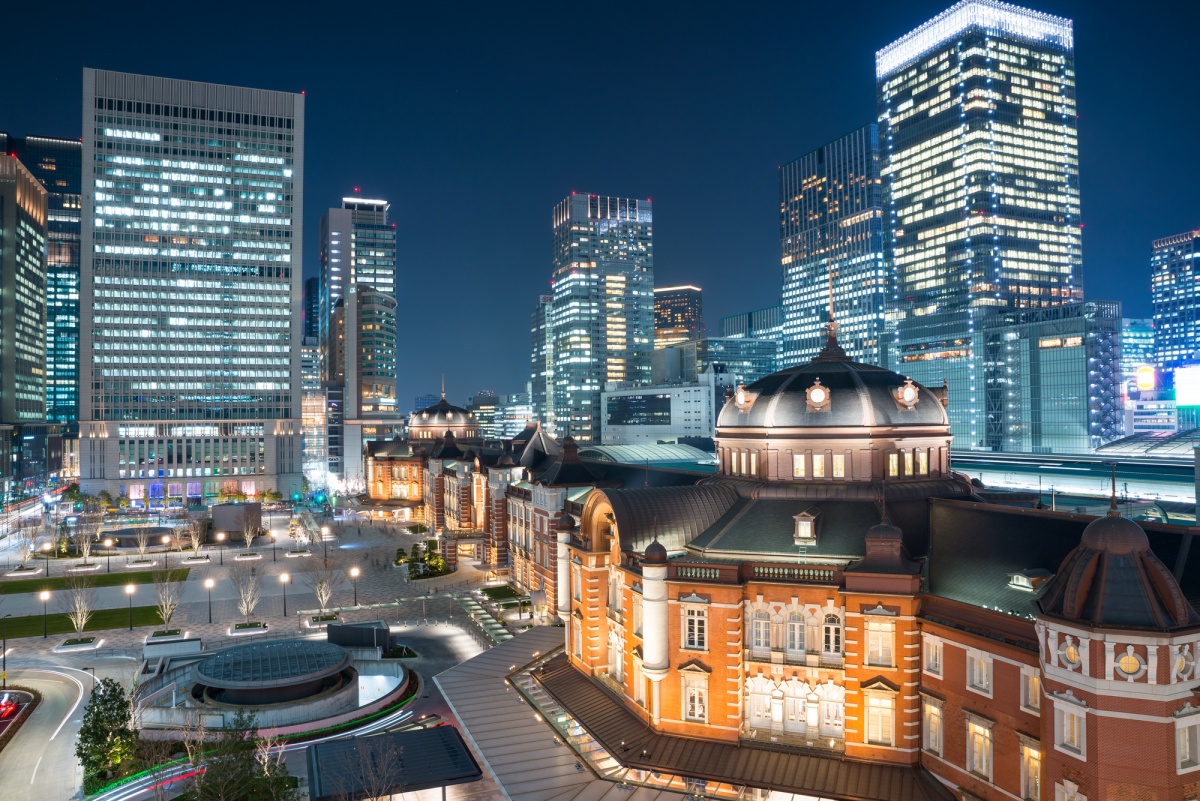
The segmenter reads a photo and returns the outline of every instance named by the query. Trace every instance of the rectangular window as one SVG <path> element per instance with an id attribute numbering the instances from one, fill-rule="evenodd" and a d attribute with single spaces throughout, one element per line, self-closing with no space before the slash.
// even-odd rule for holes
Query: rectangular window
<path id="1" fill-rule="evenodd" d="M 1055 731 L 1056 737 L 1056 745 L 1059 749 L 1078 757 L 1086 760 L 1086 719 L 1081 709 L 1077 712 L 1075 708 L 1059 705 L 1056 709 Z"/>
<path id="2" fill-rule="evenodd" d="M 793 478 L 805 478 L 806 474 L 805 465 L 805 456 L 802 454 L 793 454 L 792 461 Z"/>
<path id="3" fill-rule="evenodd" d="M 633 597 L 633 607 L 632 611 L 633 621 L 633 633 L 637 636 L 642 636 L 643 597 L 635 593 Z"/>
<path id="4" fill-rule="evenodd" d="M 1021 675 L 1021 705 L 1024 711 L 1037 715 L 1040 711 L 1040 678 L 1036 668 L 1023 667 Z"/>
<path id="5" fill-rule="evenodd" d="M 943 654 L 944 646 L 942 640 L 932 637 L 926 636 L 923 641 L 924 672 L 940 677 L 942 674 Z"/>
<path id="6" fill-rule="evenodd" d="M 888 475 L 891 477 L 896 477 L 899 473 L 899 458 L 897 453 L 888 453 Z"/>
<path id="7" fill-rule="evenodd" d="M 1200 721 L 1184 726 L 1177 727 L 1177 769 L 1182 770 L 1200 767 Z"/>
<path id="8" fill-rule="evenodd" d="M 913 474 L 914 466 L 913 451 L 904 451 L 904 460 L 905 474 L 910 476 Z"/>
<path id="9" fill-rule="evenodd" d="M 632 679 L 633 699 L 638 704 L 644 705 L 645 701 L 645 682 L 641 660 L 634 658 L 633 663 Z"/>
<path id="10" fill-rule="evenodd" d="M 770 638 L 770 620 L 766 612 L 756 612 L 751 622 L 751 630 L 752 638 L 751 647 L 754 654 L 762 656 L 768 655 L 771 649 Z"/>
<path id="11" fill-rule="evenodd" d="M 683 718 L 688 721 L 701 722 L 707 722 L 707 677 L 702 674 L 689 672 L 684 674 L 682 678 L 683 686 Z"/>
<path id="12" fill-rule="evenodd" d="M 966 658 L 967 676 L 967 685 L 969 689 L 990 697 L 992 693 L 992 659 L 990 655 L 974 649 L 968 649 Z"/>
<path id="13" fill-rule="evenodd" d="M 1021 791 L 1022 797 L 1031 801 L 1040 801 L 1040 749 L 1024 742 L 1021 746 Z"/>
<path id="14" fill-rule="evenodd" d="M 918 459 L 917 464 L 917 470 L 920 475 L 927 475 L 929 471 L 928 466 L 929 462 L 928 451 L 924 450 L 920 450 L 917 455 Z"/>
<path id="15" fill-rule="evenodd" d="M 866 737 L 868 743 L 887 745 L 893 745 L 894 715 L 894 697 L 877 694 L 871 694 L 866 697 L 866 716 L 867 720 Z"/>
<path id="16" fill-rule="evenodd" d="M 943 749 L 943 723 L 942 706 L 927 700 L 923 703 L 923 749 L 940 757 Z"/>
<path id="17" fill-rule="evenodd" d="M 685 623 L 684 630 L 684 648 L 695 650 L 707 650 L 706 639 L 707 609 L 692 607 L 686 607 L 684 617 Z"/>
<path id="18" fill-rule="evenodd" d="M 740 451 L 740 474 L 744 476 L 747 474 L 747 453 L 744 451 Z"/>
<path id="19" fill-rule="evenodd" d="M 895 623 L 891 620 L 881 620 L 869 619 L 865 622 L 867 643 L 867 664 L 874 666 L 885 666 L 889 667 L 893 665 L 893 652 L 895 628 Z"/>
<path id="20" fill-rule="evenodd" d="M 581 601 L 581 587 L 582 583 L 581 570 L 579 567 L 572 567 L 571 575 L 572 589 L 572 596 L 575 601 Z"/>
<path id="21" fill-rule="evenodd" d="M 758 472 L 757 461 L 757 451 L 750 452 L 750 476 L 757 476 Z"/>
<path id="22" fill-rule="evenodd" d="M 834 454 L 832 457 L 832 462 L 833 478 L 845 478 L 845 456 L 842 454 Z"/>
<path id="23" fill-rule="evenodd" d="M 825 478 L 825 469 L 824 454 L 813 454 L 812 459 L 812 474 L 814 478 Z"/>
<path id="24" fill-rule="evenodd" d="M 971 772 L 990 781 L 991 777 L 992 755 L 992 733 L 990 723 L 972 717 L 967 724 L 967 754 L 966 765 Z"/>

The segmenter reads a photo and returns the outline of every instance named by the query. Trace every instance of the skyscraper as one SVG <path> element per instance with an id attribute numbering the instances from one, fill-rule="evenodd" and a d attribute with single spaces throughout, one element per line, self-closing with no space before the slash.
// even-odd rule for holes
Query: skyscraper
<path id="1" fill-rule="evenodd" d="M 315 339 L 319 338 L 320 324 L 320 294 L 321 282 L 319 277 L 309 277 L 303 281 L 303 337 Z"/>
<path id="2" fill-rule="evenodd" d="M 654 347 L 658 349 L 677 344 L 702 338 L 706 333 L 703 316 L 702 291 L 700 287 L 689 285 L 668 287 L 659 287 L 654 289 L 654 312 L 655 322 Z"/>
<path id="3" fill-rule="evenodd" d="M 1155 329 L 1152 319 L 1123 318 L 1121 322 L 1120 353 L 1120 370 L 1123 393 L 1127 388 L 1136 386 L 1139 369 L 1155 365 Z"/>
<path id="4" fill-rule="evenodd" d="M 884 149 L 885 225 L 886 255 L 892 270 L 893 295 L 889 316 L 896 329 L 890 366 L 922 383 L 949 381 L 949 412 L 958 448 L 984 447 L 984 397 L 977 337 L 983 319 L 998 310 L 1045 308 L 1082 299 L 1078 158 L 1072 21 L 991 0 L 964 0 L 876 53 L 876 66 L 881 143 Z"/>
<path id="5" fill-rule="evenodd" d="M 839 325 L 838 342 L 856 362 L 883 363 L 884 312 L 887 299 L 888 277 L 883 258 L 883 229 L 878 126 L 871 124 L 779 168 L 783 332 L 781 350 L 782 365 L 800 364 L 811 360 L 824 348 L 832 289 L 835 316 Z"/>
<path id="6" fill-rule="evenodd" d="M 552 427 L 554 419 L 553 400 L 554 393 L 553 382 L 554 358 L 553 354 L 552 295 L 539 295 L 538 303 L 531 315 L 531 332 L 530 401 L 536 417 L 548 427 Z"/>
<path id="7" fill-rule="evenodd" d="M 45 366 L 47 191 L 15 156 L 0 156 L 0 376 L 0 423 L 44 422 L 46 413 Z"/>
<path id="8" fill-rule="evenodd" d="M 650 354 L 653 348 L 653 259 L 652 202 L 574 193 L 556 206 L 553 213 L 554 262 L 551 321 L 554 366 L 552 403 L 555 429 L 584 443 L 599 440 L 600 394 L 606 383 L 647 384 L 650 380 Z"/>
<path id="9" fill-rule="evenodd" d="M 81 165 L 82 143 L 77 140 L 41 136 L 13 137 L 0 133 L 0 151 L 15 155 L 47 191 L 46 336 L 45 348 L 46 420 L 52 423 L 63 423 L 73 428 L 78 419 L 79 405 L 79 287 L 81 211 Z"/>
<path id="10" fill-rule="evenodd" d="M 1200 364 L 1200 229 L 1153 241 L 1152 284 L 1153 319 L 1156 333 L 1155 350 L 1156 362 L 1161 369 L 1171 370 L 1189 364 Z"/>
<path id="11" fill-rule="evenodd" d="M 340 207 L 330 208 L 321 221 L 320 255 L 320 328 L 318 334 L 324 346 L 328 346 L 329 332 L 329 317 L 349 284 L 355 283 L 395 297 L 396 240 L 394 227 L 386 219 L 391 204 L 386 200 L 345 197 Z"/>
<path id="12" fill-rule="evenodd" d="M 300 307 L 303 200 L 303 95 L 96 70 L 84 70 L 83 113 L 84 204 L 81 252 L 81 380 L 88 390 L 81 395 L 81 485 L 85 491 L 126 495 L 135 507 L 195 504 L 210 497 L 277 489 L 286 495 L 301 489 Z"/>

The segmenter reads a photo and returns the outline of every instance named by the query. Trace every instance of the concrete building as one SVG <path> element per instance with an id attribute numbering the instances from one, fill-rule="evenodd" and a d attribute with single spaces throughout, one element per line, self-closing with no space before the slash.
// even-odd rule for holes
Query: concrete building
<path id="1" fill-rule="evenodd" d="M 782 281 L 781 305 L 783 320 L 781 358 L 784 365 L 810 361 L 824 346 L 824 326 L 832 312 L 839 322 L 839 342 L 853 359 L 874 363 L 885 363 L 885 310 L 888 299 L 889 276 L 884 263 L 883 218 L 879 130 L 873 123 L 805 155 L 779 168 L 779 186 Z"/>
<path id="2" fill-rule="evenodd" d="M 993 0 L 963 0 L 876 53 L 879 132 L 884 154 L 886 260 L 892 270 L 892 301 L 887 313 L 896 333 L 888 366 L 931 386 L 949 381 L 951 422 L 958 448 L 989 447 L 986 387 L 977 334 L 991 314 L 1006 310 L 1036 310 L 1083 300 L 1075 71 L 1072 21 Z"/>
<path id="3" fill-rule="evenodd" d="M 254 496 L 270 488 L 287 496 L 300 490 L 302 462 L 300 372 L 304 122 L 304 95 L 88 69 L 84 71 L 83 104 L 83 218 L 81 277 L 81 382 L 95 388 L 80 398 L 80 482 L 84 492 L 124 495 L 136 506 L 180 505 L 228 494 Z"/>
<path id="4" fill-rule="evenodd" d="M 750 383 L 776 371 L 777 342 L 759 339 L 706 337 L 702 339 L 670 346 L 655 352 L 652 357 L 652 380 L 655 385 L 678 381 L 690 382 L 698 380 L 699 376 L 711 367 L 719 377 L 718 383 L 735 386 L 739 383 Z"/>
<path id="5" fill-rule="evenodd" d="M 321 222 L 320 261 L 320 327 L 318 332 L 324 347 L 329 347 L 331 319 L 338 301 L 343 297 L 350 285 L 358 284 L 395 297 L 395 226 L 388 222 L 387 214 L 391 204 L 387 200 L 345 197 L 340 207 L 328 209 Z"/>
<path id="6" fill-rule="evenodd" d="M 1151 289 L 1153 304 L 1153 321 L 1156 333 L 1155 358 L 1159 369 L 1172 370 L 1183 365 L 1200 363 L 1200 262 L 1200 229 L 1153 241 Z"/>
<path id="7" fill-rule="evenodd" d="M 702 291 L 700 287 L 689 285 L 668 287 L 655 287 L 654 292 L 654 317 L 655 321 L 654 346 L 657 349 L 705 337 L 706 329 L 704 322 Z"/>
<path id="8" fill-rule="evenodd" d="M 724 395 L 716 386 L 716 377 L 711 369 L 693 381 L 670 384 L 606 389 L 602 394 L 603 417 L 600 442 L 605 445 L 664 443 L 712 438 L 715 428 L 714 410 L 717 406 L 716 398 Z"/>
<path id="9" fill-rule="evenodd" d="M 39 136 L 13 137 L 0 132 L 0 153 L 14 154 L 46 190 L 46 253 L 45 298 L 46 311 L 45 360 L 46 421 L 63 425 L 65 433 L 72 439 L 76 433 L 79 408 L 79 293 L 81 216 L 81 163 L 82 143 L 78 140 Z"/>
<path id="10" fill-rule="evenodd" d="M 649 383 L 654 334 L 653 303 L 653 218 L 651 201 L 574 193 L 556 206 L 553 213 L 554 270 L 550 314 L 553 381 L 552 405 L 555 430 L 567 431 L 580 442 L 592 442 L 600 436 L 600 393 L 606 383 Z"/>
<path id="11" fill-rule="evenodd" d="M 47 254 L 47 191 L 15 156 L 0 156 L 0 372 L 5 378 L 0 384 L 0 423 L 11 424 L 41 422 L 46 419 L 46 289 Z"/>
<path id="12" fill-rule="evenodd" d="M 509 440 L 517 436 L 529 426 L 531 422 L 539 420 L 535 404 L 531 399 L 530 393 L 516 393 L 501 397 L 496 409 L 493 426 L 495 439 L 504 440 Z"/>

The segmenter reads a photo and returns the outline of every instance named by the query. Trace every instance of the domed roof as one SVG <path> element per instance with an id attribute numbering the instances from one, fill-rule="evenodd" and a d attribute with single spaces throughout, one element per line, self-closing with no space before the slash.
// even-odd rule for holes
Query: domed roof
<path id="1" fill-rule="evenodd" d="M 948 419 L 939 397 L 932 391 L 891 370 L 842 358 L 820 357 L 814 361 L 777 372 L 739 389 L 725 405 L 719 416 L 717 428 L 788 428 L 893 426 L 948 427 Z"/>
<path id="2" fill-rule="evenodd" d="M 433 427 L 440 431 L 452 426 L 461 427 L 474 423 L 474 415 L 469 411 L 451 404 L 443 397 L 438 403 L 411 415 L 409 425 L 411 427 Z"/>
<path id="3" fill-rule="evenodd" d="M 575 518 L 566 511 L 561 511 L 554 521 L 554 528 L 558 531 L 574 531 L 577 527 L 577 523 Z"/>
<path id="4" fill-rule="evenodd" d="M 642 564 L 659 565 L 667 563 L 668 560 L 666 548 L 662 544 L 655 540 L 646 547 L 642 560 Z"/>
<path id="5" fill-rule="evenodd" d="M 1092 521 L 1084 530 L 1079 546 L 1067 556 L 1038 603 L 1044 614 L 1093 625 L 1141 629 L 1164 630 L 1200 625 L 1200 618 L 1187 600 L 1174 576 L 1152 551 L 1144 530 L 1135 522 L 1120 516 L 1115 503 L 1107 516 Z"/>

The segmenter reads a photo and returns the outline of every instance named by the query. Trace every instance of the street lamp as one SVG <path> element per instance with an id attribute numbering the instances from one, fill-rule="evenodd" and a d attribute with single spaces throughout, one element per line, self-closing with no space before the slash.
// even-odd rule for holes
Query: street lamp
<path id="1" fill-rule="evenodd" d="M 51 543 L 47 542 L 43 544 L 42 549 L 47 555 L 44 560 L 46 564 L 47 578 L 49 578 L 51 574 L 50 552 L 52 548 Z"/>
<path id="2" fill-rule="evenodd" d="M 40 598 L 43 602 L 44 624 L 44 640 L 48 635 L 48 627 L 47 606 L 50 595 L 50 591 L 42 591 L 40 594 Z"/>
<path id="3" fill-rule="evenodd" d="M 225 532 L 218 532 L 216 536 L 219 544 L 220 544 L 220 564 L 223 565 L 223 555 L 225 536 L 226 538 Z"/>
<path id="4" fill-rule="evenodd" d="M 208 592 L 208 622 L 212 624 L 212 600 L 211 593 L 215 582 L 211 577 L 204 580 L 204 585 Z"/>
<path id="5" fill-rule="evenodd" d="M 104 546 L 108 552 L 107 555 L 107 572 L 111 574 L 111 549 L 113 545 L 113 540 L 110 538 L 106 538 L 103 542 Z"/>
<path id="6" fill-rule="evenodd" d="M 277 561 L 276 549 L 277 545 L 277 536 L 274 531 L 269 531 L 272 541 L 272 550 L 273 562 Z"/>
<path id="7" fill-rule="evenodd" d="M 283 589 L 283 616 L 287 618 L 286 591 L 286 587 L 289 580 L 289 575 L 285 572 L 280 575 L 280 579 Z"/>
<path id="8" fill-rule="evenodd" d="M 360 574 L 360 570 L 357 566 L 350 568 L 350 573 L 354 589 L 354 606 L 358 607 L 357 596 L 357 579 Z"/>
<path id="9" fill-rule="evenodd" d="M 126 584 L 125 591 L 128 597 L 129 609 L 129 630 L 133 631 L 132 604 L 132 598 L 135 591 L 135 585 L 131 584 Z"/>
<path id="10" fill-rule="evenodd" d="M 85 667 L 80 670 L 86 671 L 90 671 L 93 678 L 92 687 L 93 693 L 95 689 L 96 680 L 95 669 L 94 667 Z"/>
<path id="11" fill-rule="evenodd" d="M 169 570 L 169 549 L 171 538 L 169 535 L 162 535 L 162 542 L 166 549 L 164 553 L 164 569 Z"/>
<path id="12" fill-rule="evenodd" d="M 0 681 L 3 685 L 3 689 L 7 689 L 6 678 L 6 665 L 7 643 L 7 618 L 11 617 L 11 614 L 5 614 L 2 619 L 3 635 L 3 650 L 0 656 L 0 660 L 2 660 L 2 666 L 0 666 Z"/>
<path id="13" fill-rule="evenodd" d="M 323 544 L 323 559 L 327 560 L 327 539 L 330 533 L 330 528 L 327 526 L 323 526 L 321 529 L 322 540 Z"/>

